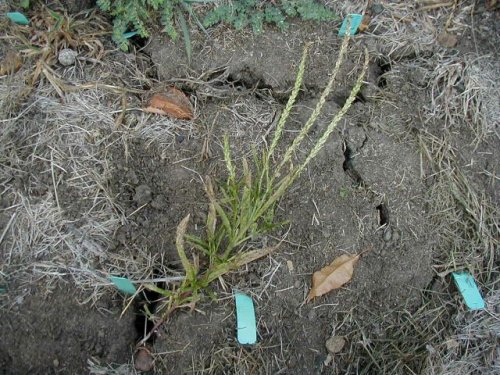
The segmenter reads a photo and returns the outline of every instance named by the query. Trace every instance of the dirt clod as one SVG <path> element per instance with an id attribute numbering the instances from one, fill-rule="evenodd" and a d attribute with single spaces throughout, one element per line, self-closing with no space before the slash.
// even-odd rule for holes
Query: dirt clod
<path id="1" fill-rule="evenodd" d="M 139 371 L 145 372 L 150 371 L 153 369 L 154 365 L 154 361 L 151 352 L 148 348 L 144 347 L 143 347 L 139 349 L 138 350 L 135 356 L 134 363 L 135 369 Z"/>
<path id="2" fill-rule="evenodd" d="M 457 37 L 454 35 L 447 32 L 442 32 L 442 33 L 438 35 L 437 39 L 438 43 L 444 47 L 449 48 L 453 48 L 457 45 L 458 41 Z"/>
<path id="3" fill-rule="evenodd" d="M 392 229 L 389 225 L 384 231 L 383 236 L 384 241 L 389 242 L 393 237 L 392 233 Z"/>
<path id="4" fill-rule="evenodd" d="M 345 345 L 346 341 L 344 337 L 340 336 L 332 336 L 326 341 L 325 345 L 329 353 L 334 354 L 338 353 L 342 350 Z"/>
<path id="5" fill-rule="evenodd" d="M 147 185 L 140 185 L 136 188 L 135 193 L 133 200 L 140 206 L 141 206 L 148 203 L 152 200 L 152 192 L 149 186 Z"/>

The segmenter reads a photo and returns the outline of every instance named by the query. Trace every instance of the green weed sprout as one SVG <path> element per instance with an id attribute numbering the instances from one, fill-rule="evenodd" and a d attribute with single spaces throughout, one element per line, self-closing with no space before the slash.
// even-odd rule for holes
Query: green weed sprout
<path id="1" fill-rule="evenodd" d="M 165 308 L 161 322 L 165 321 L 174 309 L 188 306 L 192 308 L 199 299 L 202 291 L 206 290 L 210 283 L 227 273 L 271 253 L 277 246 L 258 249 L 248 249 L 248 241 L 267 232 L 276 225 L 274 221 L 275 206 L 294 182 L 324 146 L 332 132 L 351 106 L 360 90 L 368 65 L 369 58 L 367 50 L 364 51 L 364 62 L 361 72 L 344 105 L 333 118 L 303 161 L 295 166 L 291 162 L 295 151 L 301 144 L 320 114 L 337 76 L 347 51 L 349 37 L 345 36 L 337 61 L 329 80 L 314 110 L 298 135 L 287 149 L 281 161 L 277 163 L 273 162 L 273 156 L 280 141 L 285 126 L 302 85 L 309 45 L 305 47 L 299 67 L 294 87 L 276 128 L 270 147 L 259 155 L 255 151 L 251 167 L 246 159 L 242 159 L 241 172 L 235 165 L 230 149 L 229 138 L 224 138 L 224 157 L 228 175 L 227 180 L 218 184 L 219 198 L 217 198 L 210 177 L 205 179 L 205 188 L 209 201 L 205 237 L 200 237 L 187 234 L 189 215 L 182 220 L 177 229 L 176 246 L 185 274 L 185 278 L 176 291 L 164 290 L 153 285 L 145 285 L 145 288 L 153 290 L 166 297 Z M 205 257 L 207 266 L 201 271 L 199 264 L 199 256 Z M 193 260 L 189 259 L 185 249 L 186 243 L 192 248 Z"/>

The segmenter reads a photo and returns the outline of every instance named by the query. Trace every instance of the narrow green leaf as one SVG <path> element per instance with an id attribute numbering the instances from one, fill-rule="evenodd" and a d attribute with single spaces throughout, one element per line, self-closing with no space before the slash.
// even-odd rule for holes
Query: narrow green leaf
<path id="1" fill-rule="evenodd" d="M 214 206 L 218 215 L 221 217 L 222 223 L 225 228 L 226 229 L 228 234 L 231 234 L 232 232 L 232 227 L 230 222 L 226 213 L 219 203 L 215 201 Z"/>
<path id="2" fill-rule="evenodd" d="M 166 297 L 169 297 L 173 295 L 173 293 L 169 291 L 162 288 L 160 288 L 153 284 L 149 284 L 143 284 L 143 287 L 146 289 L 150 290 Z"/>
<path id="3" fill-rule="evenodd" d="M 194 280 L 195 276 L 194 266 L 191 264 L 186 255 L 184 247 L 186 230 L 190 217 L 189 213 L 180 223 L 177 228 L 176 237 L 176 246 L 178 254 L 184 269 L 186 273 L 186 277 L 190 280 Z"/>
<path id="4" fill-rule="evenodd" d="M 177 14 L 183 35 L 184 42 L 188 61 L 188 64 L 191 64 L 192 47 L 189 28 L 188 27 L 187 22 L 184 16 L 183 12 L 178 9 L 177 10 Z"/>
<path id="5" fill-rule="evenodd" d="M 210 38 L 210 37 L 206 29 L 203 25 L 196 13 L 193 9 L 191 5 L 187 2 L 182 2 L 182 5 L 184 8 L 195 21 L 198 26 L 207 37 Z"/>

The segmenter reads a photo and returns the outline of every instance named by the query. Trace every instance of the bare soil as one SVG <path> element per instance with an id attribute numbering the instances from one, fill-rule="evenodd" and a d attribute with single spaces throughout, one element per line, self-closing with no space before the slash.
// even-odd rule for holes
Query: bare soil
<path id="1" fill-rule="evenodd" d="M 447 294 L 451 287 L 449 276 L 437 277 L 434 266 L 441 256 L 429 193 L 437 179 L 420 143 L 424 134 L 442 135 L 445 120 L 426 116 L 432 93 L 432 61 L 443 49 L 436 43 L 391 52 L 372 34 L 355 37 L 335 90 L 296 160 L 301 159 L 345 101 L 358 72 L 362 50 L 368 48 L 372 57 L 362 92 L 323 150 L 281 201 L 276 212 L 283 225 L 268 236 L 256 239 L 256 246 L 285 240 L 274 254 L 224 277 L 224 284 L 213 283 L 213 298 L 206 298 L 192 312 L 178 311 L 150 343 L 155 359 L 155 373 L 276 374 L 385 373 L 357 355 L 372 343 L 385 338 L 389 315 L 400 310 L 415 312 L 422 304 L 422 289 Z M 102 185 L 118 217 L 89 269 L 135 277 L 161 277 L 164 270 L 181 271 L 174 243 L 176 226 L 188 213 L 192 216 L 190 231 L 202 233 L 208 207 L 201 178 L 206 175 L 222 180 L 225 176 L 221 145 L 224 134 L 228 134 L 237 163 L 268 142 L 293 83 L 304 43 L 313 42 L 305 82 L 278 152 L 278 159 L 313 109 L 336 60 L 341 40 L 336 36 L 337 24 L 319 25 L 297 22 L 284 34 L 270 28 L 260 36 L 219 27 L 211 31 L 209 41 L 203 33 L 193 32 L 193 62 L 188 68 L 183 43 L 156 37 L 137 57 L 117 52 L 104 58 L 111 65 L 88 68 L 87 77 L 102 74 L 104 83 L 124 82 L 131 87 L 159 90 L 172 83 L 189 94 L 197 110 L 194 122 L 165 122 L 132 109 L 141 106 L 146 95 L 127 94 L 128 108 L 122 124 L 116 127 L 105 124 L 90 130 L 81 121 L 77 125 L 90 131 L 85 139 L 96 151 Z M 144 328 L 139 302 L 135 302 L 120 316 L 127 300 L 108 286 L 88 303 L 89 288 L 77 293 L 72 272 L 65 272 L 57 283 L 46 277 L 28 284 L 16 281 L 11 268 L 4 268 L 0 281 L 8 286 L 0 314 L 0 367 L 3 374 L 62 374 L 89 373 L 89 362 L 110 367 L 105 373 L 133 373 L 117 366 L 129 363 Z M 475 134 L 466 127 L 456 128 L 451 143 L 460 150 L 458 165 L 474 183 L 474 188 L 497 205 L 500 201 L 498 180 L 483 172 L 498 173 L 500 143 L 497 124 L 493 125 L 496 135 L 475 142 Z M 15 185 L 2 199 L 0 222 L 6 227 L 10 219 L 8 208 L 18 203 L 14 191 L 41 201 L 55 192 L 49 164 L 40 161 L 36 169 L 18 174 L 11 164 L 5 167 L 3 187 Z M 309 304 L 304 304 L 313 272 L 330 263 L 336 256 L 364 252 L 350 284 Z M 234 288 L 253 296 L 258 322 L 258 345 L 245 348 L 236 342 L 234 304 L 231 295 Z M 72 185 L 72 176 L 61 172 L 57 198 L 65 220 L 75 228 L 86 228 L 83 212 L 91 212 L 98 199 L 82 199 L 82 191 Z M 324 344 L 332 334 L 346 337 L 346 347 L 332 359 Z M 107 94 L 101 108 L 103 112 L 121 109 L 119 96 Z M 468 54 L 473 48 L 465 33 L 458 42 L 457 53 Z M 29 143 L 29 133 L 10 136 L 22 151 Z M 42 120 L 48 114 L 38 107 L 28 115 L 30 121 Z M 408 369 L 419 374 L 425 364 L 412 361 L 408 352 Z M 57 72 L 67 80 L 75 79 L 74 73 L 57 66 Z M 15 243 L 9 231 L 1 250 L 7 254 L 7 244 Z M 110 61 L 120 61 L 131 70 L 114 69 Z M 498 29 L 492 27 L 482 33 L 498 38 Z M 45 189 L 33 191 L 30 185 L 34 179 Z M 71 162 L 61 167 L 70 171 Z"/>
<path id="2" fill-rule="evenodd" d="M 66 284 L 61 284 L 49 292 L 43 287 L 31 286 L 29 291 L 25 289 L 26 297 L 19 295 L 14 307 L 2 315 L 0 326 L 2 337 L 0 348 L 0 374 L 67 374 L 84 373 L 88 365 L 88 359 L 93 358 L 108 363 L 126 363 L 132 355 L 130 343 L 137 339 L 137 333 L 134 329 L 134 314 L 129 311 L 121 319 L 117 319 L 122 310 L 122 298 L 103 298 L 94 305 L 88 303 L 84 304 L 84 296 L 76 296 L 73 288 Z"/>

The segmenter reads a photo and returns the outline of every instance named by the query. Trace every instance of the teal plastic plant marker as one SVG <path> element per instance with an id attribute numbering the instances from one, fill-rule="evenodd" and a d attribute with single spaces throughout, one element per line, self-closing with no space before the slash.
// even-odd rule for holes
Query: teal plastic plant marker
<path id="1" fill-rule="evenodd" d="M 469 273 L 465 272 L 453 272 L 452 274 L 457 287 L 462 295 L 468 308 L 472 310 L 485 309 L 485 303 L 481 295 L 474 279 Z"/>
<path id="2" fill-rule="evenodd" d="M 8 12 L 6 15 L 10 20 L 17 24 L 22 25 L 27 25 L 30 23 L 29 22 L 28 18 L 21 13 L 19 12 Z"/>
<path id="3" fill-rule="evenodd" d="M 237 317 L 237 339 L 240 344 L 255 344 L 257 340 L 256 320 L 254 307 L 253 300 L 248 296 L 244 294 L 239 292 L 235 292 L 236 313 Z"/>
<path id="4" fill-rule="evenodd" d="M 129 31 L 131 32 L 127 32 L 123 34 L 123 37 L 127 39 L 128 39 L 138 34 L 138 32 L 136 31 Z"/>
<path id="5" fill-rule="evenodd" d="M 118 289 L 122 292 L 130 295 L 134 295 L 136 293 L 136 289 L 134 285 L 133 285 L 131 281 L 124 277 L 121 277 L 111 276 L 110 279 L 117 288 Z"/>
<path id="6" fill-rule="evenodd" d="M 349 35 L 353 35 L 357 33 L 358 28 L 362 21 L 363 17 L 362 15 L 358 14 L 348 14 L 345 18 L 340 28 L 339 32 L 339 36 L 343 37 L 346 33 L 347 29 L 347 23 L 350 22 L 350 26 Z"/>

